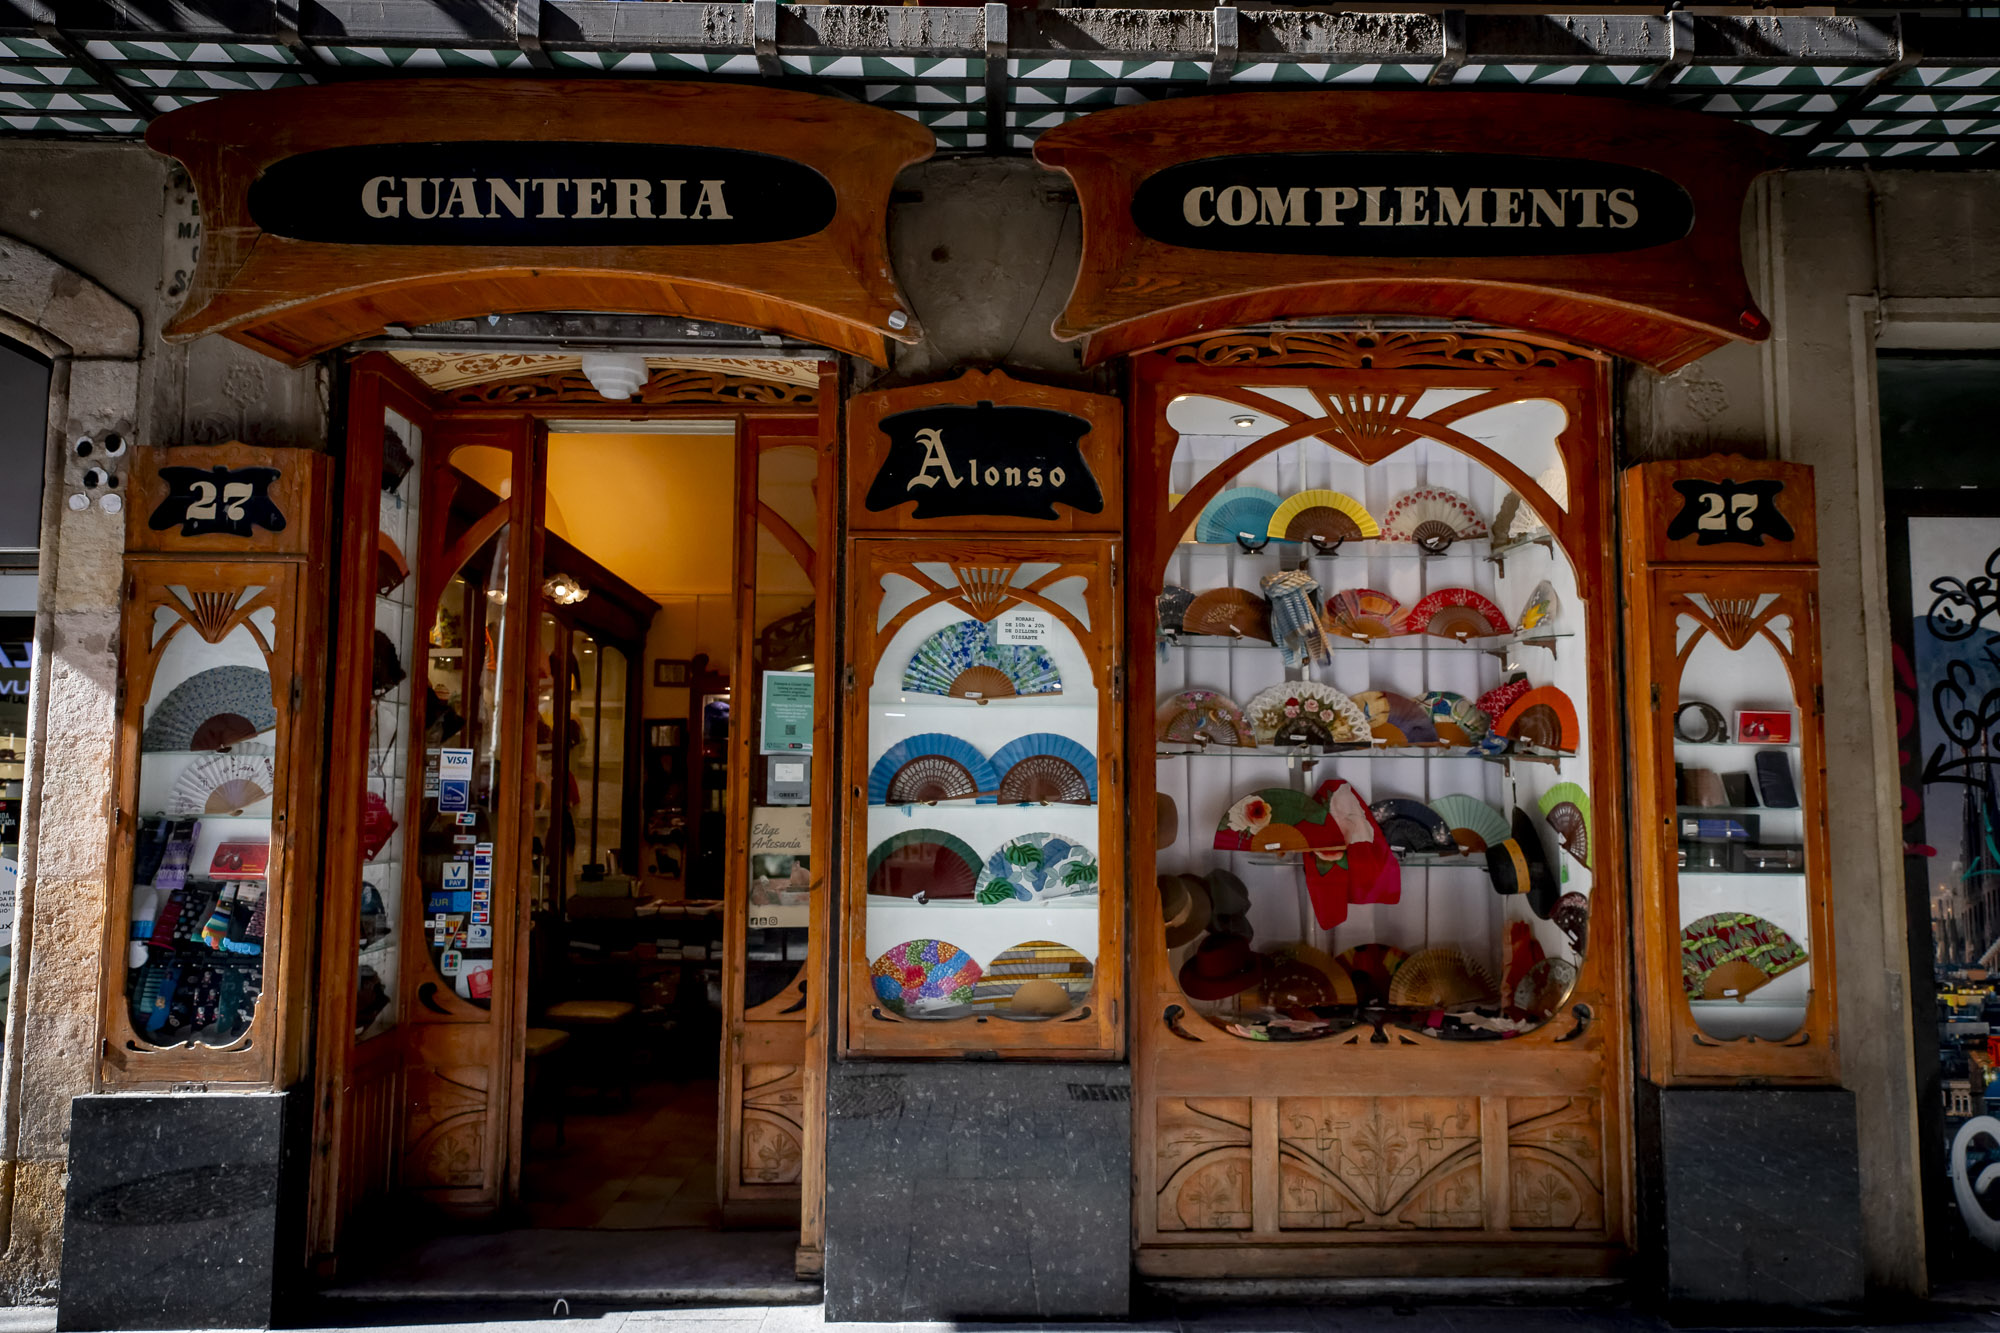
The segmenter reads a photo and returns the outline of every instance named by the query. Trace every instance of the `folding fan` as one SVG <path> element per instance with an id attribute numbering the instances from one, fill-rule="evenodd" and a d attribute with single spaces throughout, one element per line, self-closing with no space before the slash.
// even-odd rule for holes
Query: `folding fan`
<path id="1" fill-rule="evenodd" d="M 1470 588 L 1450 588 L 1431 592 L 1410 609 L 1405 622 L 1404 633 L 1460 640 L 1506 634 L 1511 629 L 1505 616 L 1491 600 Z"/>
<path id="2" fill-rule="evenodd" d="M 1380 942 L 1351 947 L 1337 955 L 1336 960 L 1356 979 L 1364 993 L 1363 999 L 1372 998 L 1387 1002 L 1395 974 L 1408 959 L 1409 954 L 1395 947 Z"/>
<path id="3" fill-rule="evenodd" d="M 1363 710 L 1373 737 L 1384 745 L 1393 747 L 1431 745 L 1442 743 L 1428 707 L 1404 695 L 1386 691 L 1368 691 L 1354 696 L 1354 702 Z"/>
<path id="4" fill-rule="evenodd" d="M 1517 743 L 1525 743 L 1543 750 L 1569 752 L 1577 751 L 1580 743 L 1580 727 L 1574 706 L 1566 694 L 1557 687 L 1545 686 L 1531 689 L 1519 695 L 1495 721 L 1495 730 Z"/>
<path id="5" fill-rule="evenodd" d="M 871 767 L 868 788 L 869 804 L 902 805 L 974 798 L 981 804 L 994 803 L 998 780 L 991 762 L 975 747 L 961 738 L 943 733 L 924 733 L 892 745 Z"/>
<path id="6" fill-rule="evenodd" d="M 1512 989 L 1510 999 L 1514 1006 L 1537 1018 L 1546 1018 L 1555 1014 L 1573 990 L 1577 977 L 1576 967 L 1567 960 L 1559 958 L 1543 958 L 1532 965 L 1523 977 Z"/>
<path id="7" fill-rule="evenodd" d="M 1510 491 L 1503 500 L 1496 514 L 1494 530 L 1498 539 L 1505 542 L 1519 541 L 1547 531 L 1546 525 L 1535 510 L 1524 502 L 1518 493 Z"/>
<path id="8" fill-rule="evenodd" d="M 1298 979 L 1285 975 L 1281 968 L 1304 968 L 1317 977 L 1313 990 L 1323 990 L 1325 998 L 1317 1001 L 1322 1004 L 1351 1005 L 1360 1003 L 1361 997 L 1356 979 L 1346 966 L 1327 953 L 1308 944 L 1298 943 L 1277 946 L 1271 953 L 1274 965 L 1263 984 L 1263 999 L 1274 1007 L 1310 1007 L 1284 1004 L 1285 990 L 1298 988 Z"/>
<path id="9" fill-rule="evenodd" d="M 171 689 L 152 709 L 142 735 L 142 752 L 196 750 L 196 734 L 212 721 L 227 718 L 240 719 L 247 727 L 242 736 L 261 734 L 277 725 L 271 679 L 267 672 L 255 667 L 234 665 L 211 668 L 194 674 Z M 239 729 L 232 723 L 227 730 Z"/>
<path id="10" fill-rule="evenodd" d="M 1463 1008 L 1497 999 L 1496 985 L 1485 967 L 1456 948 L 1432 948 L 1413 954 L 1398 967 L 1390 981 L 1388 999 L 1393 1006 L 1426 1010 Z"/>
<path id="11" fill-rule="evenodd" d="M 1380 535 L 1380 527 L 1360 502 L 1347 494 L 1325 489 L 1315 489 L 1300 492 L 1284 500 L 1270 516 L 1267 531 L 1271 537 L 1309 543 L 1322 552 L 1330 551 L 1350 540 L 1375 538 Z"/>
<path id="12" fill-rule="evenodd" d="M 1362 639 L 1393 637 L 1404 632 L 1405 609 L 1392 596 L 1372 589 L 1358 588 L 1335 593 L 1327 602 L 1324 611 L 1328 631 Z"/>
<path id="13" fill-rule="evenodd" d="M 1253 639 L 1268 642 L 1271 636 L 1270 604 L 1261 596 L 1248 590 L 1231 586 L 1207 590 L 1197 595 L 1186 609 L 1183 622 L 1183 633 Z"/>
<path id="14" fill-rule="evenodd" d="M 1689 1000 L 1746 1000 L 1750 994 L 1809 961 L 1806 951 L 1781 928 L 1753 914 L 1724 912 L 1703 917 L 1688 925 L 1682 932 L 1683 985 Z"/>
<path id="15" fill-rule="evenodd" d="M 995 642 L 991 625 L 967 618 L 941 628 L 918 645 L 903 676 L 902 687 L 912 692 L 980 700 L 1062 692 L 1061 676 L 1045 649 L 1037 645 L 1008 645 Z"/>
<path id="16" fill-rule="evenodd" d="M 1156 715 L 1156 736 L 1159 741 L 1182 744 L 1236 746 L 1254 746 L 1258 741 L 1242 709 L 1220 693 L 1204 690 L 1186 690 L 1173 695 L 1161 705 Z"/>
<path id="17" fill-rule="evenodd" d="M 1522 638 L 1531 640 L 1540 637 L 1550 637 L 1557 633 L 1561 611 L 1561 602 L 1550 581 L 1545 579 L 1538 583 L 1523 606 L 1518 622 L 1518 628 Z"/>
<path id="18" fill-rule="evenodd" d="M 1561 931 L 1579 957 L 1584 956 L 1588 937 L 1589 901 L 1586 895 L 1576 892 L 1569 892 L 1560 897 L 1551 915 L 1551 920 Z"/>
<path id="19" fill-rule="evenodd" d="M 1509 825 L 1505 815 L 1479 798 L 1463 794 L 1453 794 L 1431 801 L 1431 808 L 1449 825 L 1454 842 L 1461 851 L 1469 855 L 1482 852 L 1489 846 L 1497 844 L 1509 836 Z"/>
<path id="20" fill-rule="evenodd" d="M 407 562 L 394 540 L 386 533 L 378 533 L 375 567 L 376 573 L 376 590 L 378 595 L 389 596 L 408 578 L 409 570 Z"/>
<path id="21" fill-rule="evenodd" d="M 1166 585 L 1157 600 L 1158 633 L 1172 635 L 1182 632 L 1185 615 L 1194 598 L 1193 591 L 1177 585 Z"/>
<path id="22" fill-rule="evenodd" d="M 1590 868 L 1590 828 L 1591 810 L 1590 799 L 1584 788 L 1573 782 L 1564 782 L 1553 787 L 1540 798 L 1539 808 L 1546 821 L 1557 834 L 1563 849 L 1584 868 Z"/>
<path id="23" fill-rule="evenodd" d="M 1500 982 L 1500 995 L 1510 1002 L 1520 984 L 1534 967 L 1546 960 L 1546 954 L 1537 937 L 1533 926 L 1525 921 L 1514 920 L 1505 925 L 1504 962 Z"/>
<path id="24" fill-rule="evenodd" d="M 1097 771 L 1094 756 L 1082 745 L 1067 736 L 1053 733 L 1035 733 L 1008 742 L 993 753 L 991 765 L 1000 778 L 996 794 L 999 804 L 1050 803 L 1089 804 L 1097 800 Z"/>
<path id="25" fill-rule="evenodd" d="M 1476 744 L 1491 729 L 1491 719 L 1461 694 L 1433 690 L 1418 697 L 1418 702 L 1429 709 L 1441 743 L 1456 746 L 1470 746 Z"/>
<path id="26" fill-rule="evenodd" d="M 1339 827 L 1333 821 L 1326 807 L 1303 793 L 1289 788 L 1269 787 L 1248 794 L 1228 808 L 1218 826 L 1214 841 L 1215 849 L 1266 852 L 1302 851 L 1312 848 L 1332 848 L 1344 845 Z"/>
<path id="27" fill-rule="evenodd" d="M 1291 745 L 1306 744 L 1338 745 L 1366 743 L 1370 738 L 1366 715 L 1355 701 L 1327 684 L 1300 681 L 1273 685 L 1252 698 L 1246 712 L 1255 743 Z"/>
<path id="28" fill-rule="evenodd" d="M 1455 854 L 1459 849 L 1448 823 L 1436 810 L 1420 801 L 1408 798 L 1388 798 L 1372 804 L 1369 810 L 1382 829 L 1385 838 L 1395 851 L 1416 854 Z"/>
<path id="29" fill-rule="evenodd" d="M 1490 719 L 1496 719 L 1505 713 L 1510 706 L 1531 688 L 1525 677 L 1517 677 L 1480 696 L 1476 702 L 1476 708 Z"/>
<path id="30" fill-rule="evenodd" d="M 971 999 L 976 1008 L 1001 1009 L 1037 1016 L 1050 1016 L 1066 1012 L 1085 997 L 1091 986 L 1095 970 L 1089 960 L 1076 950 L 1051 940 L 1028 940 L 1005 949 L 986 966 Z"/>
<path id="31" fill-rule="evenodd" d="M 1435 554 L 1445 552 L 1455 541 L 1487 537 L 1487 525 L 1469 500 L 1457 492 L 1441 487 L 1421 487 L 1405 493 L 1391 504 L 1382 521 L 1382 538 L 1388 541 L 1416 543 L 1424 552 Z"/>
<path id="32" fill-rule="evenodd" d="M 867 893 L 876 895 L 930 901 L 973 898 L 982 862 L 971 846 L 949 833 L 934 829 L 913 829 L 896 834 L 872 849 L 868 859 Z"/>
<path id="33" fill-rule="evenodd" d="M 1267 541 L 1271 517 L 1282 502 L 1281 497 L 1270 491 L 1252 487 L 1238 487 L 1219 492 L 1201 512 L 1194 526 L 1197 542 L 1223 544 L 1241 541 L 1247 548 L 1258 549 Z"/>
<path id="34" fill-rule="evenodd" d="M 894 945 L 873 961 L 870 970 L 874 992 L 884 1007 L 899 1015 L 945 1009 L 969 1002 L 983 971 L 969 953 L 948 942 L 932 939 L 917 939 Z"/>
<path id="35" fill-rule="evenodd" d="M 985 862 L 976 891 L 979 903 L 1041 902 L 1063 897 L 1095 893 L 1098 889 L 1098 867 L 1096 858 L 1084 845 L 1066 836 L 1036 831 L 1011 838 L 992 853 Z"/>
<path id="36" fill-rule="evenodd" d="M 274 789 L 273 760 L 264 756 L 243 756 L 219 753 L 198 760 L 182 771 L 174 781 L 167 813 L 176 816 L 205 815 L 236 815 L 270 797 Z"/>

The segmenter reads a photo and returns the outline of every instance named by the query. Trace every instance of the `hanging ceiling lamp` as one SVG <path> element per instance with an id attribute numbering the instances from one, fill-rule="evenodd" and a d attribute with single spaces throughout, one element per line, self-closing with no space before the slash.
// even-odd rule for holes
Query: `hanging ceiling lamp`
<path id="1" fill-rule="evenodd" d="M 584 600 L 590 595 L 589 590 L 569 575 L 559 573 L 548 578 L 543 585 L 543 592 L 548 599 L 561 606 L 571 606 Z"/>

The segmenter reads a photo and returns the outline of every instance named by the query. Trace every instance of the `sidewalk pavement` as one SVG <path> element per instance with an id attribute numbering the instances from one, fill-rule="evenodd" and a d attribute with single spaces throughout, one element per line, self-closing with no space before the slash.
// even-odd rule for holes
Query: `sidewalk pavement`
<path id="1" fill-rule="evenodd" d="M 1624 1308 L 1467 1305 L 1405 1306 L 1203 1306 L 1149 1318 L 1118 1322 L 842 1324 L 826 1322 L 821 1305 L 720 1306 L 646 1310 L 557 1309 L 530 1311 L 517 1302 L 503 1308 L 431 1303 L 369 1305 L 351 1302 L 327 1309 L 323 1333 L 349 1333 L 356 1328 L 379 1328 L 401 1333 L 1742 1333 L 1746 1325 L 1680 1322 Z M 1879 1312 L 1848 1323 L 1809 1318 L 1766 1324 L 1787 1333 L 2000 1333 L 2000 1312 L 1917 1307 L 1900 1320 Z M 56 1315 L 49 1306 L 0 1309 L 0 1333 L 54 1333 Z"/>

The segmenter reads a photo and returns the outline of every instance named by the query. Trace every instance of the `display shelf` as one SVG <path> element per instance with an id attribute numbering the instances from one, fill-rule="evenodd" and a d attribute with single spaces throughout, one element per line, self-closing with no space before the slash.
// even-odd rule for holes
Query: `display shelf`
<path id="1" fill-rule="evenodd" d="M 1764 815 L 1768 814 L 1795 815 L 1803 813 L 1800 807 L 1738 806 L 1716 806 L 1676 805 L 1676 814 L 1703 816 L 1738 814 Z"/>
<path id="2" fill-rule="evenodd" d="M 1792 870 L 1754 871 L 1691 869 L 1682 868 L 1677 870 L 1678 877 L 1684 880 L 1718 878 L 1747 879 L 1771 881 L 1804 881 L 1807 877 L 1807 872 Z"/>
<path id="3" fill-rule="evenodd" d="M 1521 647 L 1537 647 L 1554 653 L 1557 641 L 1575 637 L 1573 633 L 1542 634 L 1526 637 L 1517 634 L 1484 636 L 1462 640 L 1415 634 L 1363 638 L 1328 632 L 1326 638 L 1331 650 L 1337 652 L 1457 652 L 1500 655 Z M 1159 636 L 1158 642 L 1172 648 L 1200 651 L 1238 651 L 1279 652 L 1278 645 L 1254 637 L 1195 634 Z"/>
<path id="4" fill-rule="evenodd" d="M 1796 750 L 1801 748 L 1798 741 L 1783 742 L 1767 741 L 1688 741 L 1675 737 L 1673 743 L 1676 749 L 1785 749 Z"/>
<path id="5" fill-rule="evenodd" d="M 1573 753 L 1545 751 L 1533 748 L 1520 748 L 1491 754 L 1439 746 L 1368 747 L 1358 746 L 1346 749 L 1264 746 L 1251 747 L 1235 746 L 1187 747 L 1155 750 L 1155 759 L 1214 757 L 1237 759 L 1276 758 L 1296 760 L 1409 760 L 1444 761 L 1459 760 L 1484 763 L 1503 763 L 1515 759 L 1560 765 L 1562 761 L 1577 758 Z"/>
<path id="6" fill-rule="evenodd" d="M 1489 872 L 1482 853 L 1451 854 L 1447 853 L 1410 853 L 1395 851 L 1397 862 L 1404 869 L 1462 869 L 1484 874 Z M 1235 851 L 1216 849 L 1224 854 L 1241 856 L 1251 865 L 1296 865 L 1309 851 L 1324 856 L 1338 856 L 1346 851 L 1345 846 L 1337 848 L 1305 849 L 1293 852 Z"/>
<path id="7" fill-rule="evenodd" d="M 1328 561 L 1344 558 L 1363 560 L 1432 561 L 1459 558 L 1490 559 L 1495 549 L 1489 538 L 1458 538 L 1442 551 L 1427 551 L 1414 542 L 1369 538 L 1351 539 L 1330 550 L 1321 551 L 1309 542 L 1270 536 L 1264 544 L 1253 549 L 1245 547 L 1240 541 L 1220 542 L 1180 541 L 1176 546 L 1177 553 L 1211 552 L 1252 559 L 1271 559 L 1296 565 L 1303 560 Z"/>
<path id="8" fill-rule="evenodd" d="M 880 716 L 894 717 L 907 712 L 963 713 L 968 710 L 996 706 L 1017 712 L 1025 709 L 1095 713 L 1097 706 L 1095 695 L 1088 691 L 1080 691 L 1074 694 L 1052 695 L 1000 696 L 988 699 L 980 699 L 934 696 L 899 697 L 893 700 L 878 697 L 870 700 L 868 708 Z"/>

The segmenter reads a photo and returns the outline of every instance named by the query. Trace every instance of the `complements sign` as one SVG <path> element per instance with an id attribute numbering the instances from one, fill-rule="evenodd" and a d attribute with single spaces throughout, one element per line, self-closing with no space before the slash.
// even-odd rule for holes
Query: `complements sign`
<path id="1" fill-rule="evenodd" d="M 1770 327 L 1751 299 L 1739 246 L 1748 184 L 1779 160 L 1768 139 L 1743 123 L 1663 107 L 1557 94 L 1396 91 L 1300 91 L 1174 99 L 1092 113 L 1046 132 L 1034 145 L 1037 161 L 1066 172 L 1077 184 L 1084 248 L 1074 289 L 1054 332 L 1085 341 L 1085 363 L 1288 318 L 1376 315 L 1475 320 L 1557 336 L 1670 371 L 1730 340 L 1762 340 Z"/>
<path id="2" fill-rule="evenodd" d="M 250 186 L 248 208 L 252 220 L 268 234 L 317 242 L 394 245 L 524 245 L 563 246 L 702 245 L 761 243 L 812 236 L 831 224 L 838 205 L 831 183 L 812 168 L 771 154 L 713 147 L 574 142 L 482 141 L 354 146 L 305 153 L 277 161 Z"/>
<path id="3" fill-rule="evenodd" d="M 1694 224 L 1694 203 L 1679 185 L 1652 170 L 1555 158 L 1454 153 L 1309 152 L 1214 157 L 1169 167 L 1143 181 L 1133 196 L 1130 215 L 1141 232 L 1171 244 L 1195 249 L 1295 255 L 1394 256 L 1470 256 L 1602 254 L 1640 249 L 1682 239 Z"/>
<path id="4" fill-rule="evenodd" d="M 1014 380 L 1003 373 L 970 370 L 950 380 L 858 395 L 847 404 L 849 525 L 855 531 L 950 531 L 973 536 L 1004 532 L 1050 533 L 1118 530 L 1120 522 L 1118 487 L 1122 416 L 1118 399 Z"/>
<path id="5" fill-rule="evenodd" d="M 985 400 L 974 405 L 937 406 L 884 417 L 879 427 L 890 439 L 889 452 L 866 494 L 866 508 L 880 513 L 914 498 L 916 519 L 992 516 L 1055 520 L 1058 501 L 1088 515 L 1104 511 L 1103 495 L 1077 444 L 1090 428 L 1089 420 L 1064 412 L 1025 406 L 999 407 Z"/>

